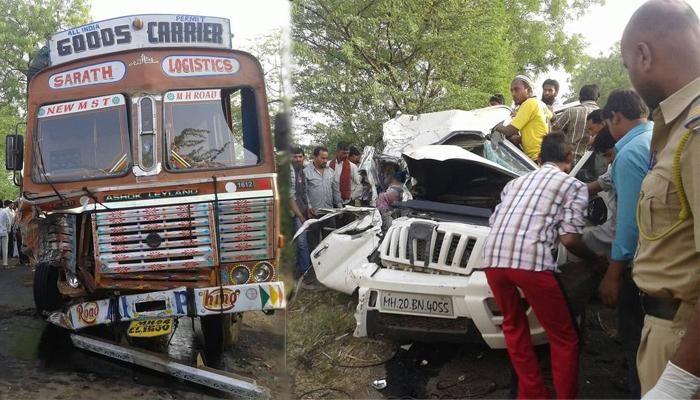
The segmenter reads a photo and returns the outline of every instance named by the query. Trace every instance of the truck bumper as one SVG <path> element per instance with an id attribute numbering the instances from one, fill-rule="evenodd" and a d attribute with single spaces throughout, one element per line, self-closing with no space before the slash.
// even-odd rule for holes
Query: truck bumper
<path id="1" fill-rule="evenodd" d="M 379 268 L 374 275 L 362 277 L 358 291 L 358 304 L 355 316 L 357 324 L 354 336 L 385 336 L 400 340 L 456 342 L 484 342 L 491 348 L 506 348 L 505 341 L 501 327 L 502 319 L 483 272 L 475 271 L 469 276 L 461 276 L 430 274 L 383 268 Z M 435 296 L 442 299 L 451 298 L 452 310 L 451 315 L 438 315 L 421 312 L 387 310 L 380 302 L 386 292 L 399 293 L 415 297 Z M 545 332 L 537 320 L 532 310 L 528 305 L 527 312 L 532 338 L 534 345 L 547 343 Z"/>
<path id="2" fill-rule="evenodd" d="M 72 305 L 65 312 L 53 312 L 48 317 L 49 322 L 67 329 L 76 330 L 96 325 L 109 324 L 120 321 L 143 320 L 189 316 L 199 316 L 224 313 L 237 313 L 249 311 L 281 309 L 286 307 L 284 283 L 280 282 L 271 282 L 198 288 L 190 288 L 182 287 L 169 290 L 118 296 L 114 298 L 84 302 Z"/>

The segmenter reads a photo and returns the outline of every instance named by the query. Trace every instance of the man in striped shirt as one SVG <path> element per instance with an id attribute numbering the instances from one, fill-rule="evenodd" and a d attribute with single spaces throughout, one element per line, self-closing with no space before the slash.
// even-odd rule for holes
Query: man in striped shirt
<path id="1" fill-rule="evenodd" d="M 573 147 L 573 151 L 575 156 L 574 165 L 583 156 L 589 145 L 591 139 L 586 126 L 587 116 L 593 111 L 599 109 L 597 102 L 600 90 L 596 84 L 591 85 L 585 85 L 580 89 L 579 96 L 579 105 L 567 109 L 558 115 L 552 126 L 553 131 L 562 130 L 565 134 L 568 141 Z"/>
<path id="2" fill-rule="evenodd" d="M 584 212 L 587 207 L 588 194 L 586 185 L 565 173 L 572 168 L 573 155 L 571 146 L 563 133 L 553 133 L 544 137 L 540 154 L 541 168 L 508 183 L 502 191 L 501 200 L 490 219 L 491 229 L 484 245 L 482 266 L 495 299 L 503 314 L 502 328 L 511 361 L 518 376 L 518 398 L 550 398 L 533 349 L 526 312 L 518 289 L 522 292 L 545 330 L 551 347 L 551 360 L 553 379 L 557 398 L 575 398 L 577 394 L 578 368 L 578 335 L 561 289 L 554 275 L 557 265 L 554 253 L 560 241 L 573 253 L 584 258 L 598 258 L 583 243 Z"/>

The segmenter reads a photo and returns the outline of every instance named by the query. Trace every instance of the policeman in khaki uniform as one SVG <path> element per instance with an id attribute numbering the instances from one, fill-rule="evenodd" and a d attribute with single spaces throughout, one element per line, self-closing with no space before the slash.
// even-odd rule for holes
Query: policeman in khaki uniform
<path id="1" fill-rule="evenodd" d="M 633 277 L 640 290 L 645 317 L 637 360 L 641 389 L 646 398 L 689 398 L 697 395 L 700 388 L 700 349 L 698 345 L 698 299 L 700 295 L 700 22 L 690 6 L 682 0 L 650 0 L 635 12 L 625 30 L 622 40 L 622 56 L 632 84 L 653 111 L 654 128 L 649 157 L 649 171 L 642 184 L 637 213 L 639 233 L 639 243 L 634 262 Z"/>

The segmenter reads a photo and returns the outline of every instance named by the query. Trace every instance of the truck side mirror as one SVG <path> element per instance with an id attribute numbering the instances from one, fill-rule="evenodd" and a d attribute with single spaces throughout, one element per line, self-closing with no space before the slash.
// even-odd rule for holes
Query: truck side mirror
<path id="1" fill-rule="evenodd" d="M 288 112 L 280 112 L 275 115 L 274 120 L 274 134 L 275 146 L 277 150 L 287 150 L 289 146 L 289 139 L 291 127 L 290 126 L 290 116 Z"/>
<path id="2" fill-rule="evenodd" d="M 16 171 L 20 171 L 23 166 L 23 136 L 16 134 L 12 135 L 6 135 L 5 144 L 5 165 L 7 170 Z"/>

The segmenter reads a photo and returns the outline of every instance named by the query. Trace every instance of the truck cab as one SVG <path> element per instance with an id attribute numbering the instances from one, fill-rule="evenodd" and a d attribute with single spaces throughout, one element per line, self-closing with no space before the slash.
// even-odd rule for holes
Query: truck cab
<path id="1" fill-rule="evenodd" d="M 184 316 L 201 317 L 205 340 L 215 351 L 223 348 L 244 311 L 280 309 L 285 307 L 284 286 L 278 279 L 280 232 L 275 160 L 263 71 L 256 57 L 231 48 L 230 22 L 223 18 L 160 14 L 122 17 L 86 25 L 55 34 L 49 39 L 48 64 L 31 78 L 28 88 L 26 140 L 17 135 L 7 135 L 7 168 L 21 170 L 14 178 L 21 188 L 20 217 L 26 247 L 35 270 L 34 293 L 36 306 L 55 324 L 74 330 L 101 324 L 123 324 L 129 336 L 146 336 L 169 331 L 173 320 Z"/>

